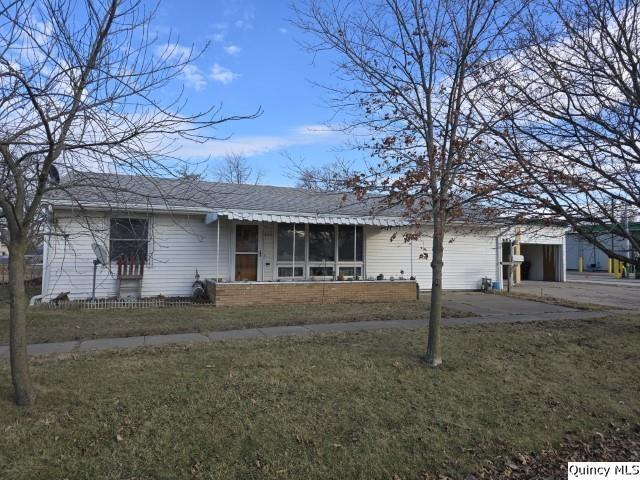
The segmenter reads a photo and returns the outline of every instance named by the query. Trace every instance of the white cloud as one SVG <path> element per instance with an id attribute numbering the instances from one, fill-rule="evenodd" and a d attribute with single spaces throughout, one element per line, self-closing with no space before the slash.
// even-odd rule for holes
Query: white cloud
<path id="1" fill-rule="evenodd" d="M 184 67 L 182 74 L 184 82 L 187 87 L 192 88 L 198 91 L 202 90 L 206 87 L 207 83 L 206 79 L 204 75 L 200 69 L 196 65 L 189 64 Z"/>
<path id="2" fill-rule="evenodd" d="M 235 45 L 229 45 L 224 47 L 225 52 L 230 55 L 236 55 L 240 53 L 242 49 L 239 46 Z"/>
<path id="3" fill-rule="evenodd" d="M 212 32 L 207 36 L 214 42 L 220 42 L 224 41 L 228 27 L 227 23 L 215 23 L 211 25 Z"/>
<path id="4" fill-rule="evenodd" d="M 214 63 L 209 74 L 209 78 L 215 81 L 226 85 L 231 83 L 235 80 L 239 78 L 241 75 L 237 73 L 233 72 L 229 69 L 218 64 L 219 63 Z"/>
<path id="5" fill-rule="evenodd" d="M 181 157 L 186 158 L 204 158 L 208 157 L 219 158 L 229 154 L 240 154 L 248 157 L 257 155 L 286 148 L 291 145 L 289 139 L 285 137 L 269 136 L 237 136 L 227 140 L 211 141 L 204 143 L 190 143 L 182 147 L 178 152 Z"/>
<path id="6" fill-rule="evenodd" d="M 219 158 L 229 154 L 239 154 L 248 157 L 285 149 L 289 147 L 305 145 L 321 144 L 334 142 L 339 143 L 343 138 L 343 132 L 333 130 L 323 125 L 302 125 L 291 129 L 288 133 L 281 135 L 234 136 L 227 140 L 211 141 L 203 143 L 191 142 L 184 142 L 176 153 L 184 158 Z"/>
<path id="7" fill-rule="evenodd" d="M 245 11 L 240 12 L 240 17 L 234 22 L 234 26 L 239 29 L 247 30 L 253 28 L 253 24 L 255 19 L 255 12 L 253 8 L 249 8 L 244 10 Z"/>
<path id="8" fill-rule="evenodd" d="M 192 55 L 192 48 L 175 43 L 171 43 L 157 48 L 156 52 L 158 56 L 166 60 L 178 62 L 186 62 Z M 198 66 L 190 62 L 183 67 L 182 76 L 185 86 L 200 91 L 204 89 L 207 85 L 206 76 Z"/>
<path id="9" fill-rule="evenodd" d="M 288 33 L 288 29 L 283 27 L 279 28 L 278 30 L 282 35 L 283 33 L 283 35 Z"/>
<path id="10" fill-rule="evenodd" d="M 332 136 L 337 133 L 336 129 L 327 125 L 321 124 L 313 124 L 311 125 L 303 125 L 295 128 L 294 132 L 299 135 L 314 136 L 314 137 L 327 136 Z"/>
<path id="11" fill-rule="evenodd" d="M 183 61 L 187 59 L 191 55 L 192 49 L 186 46 L 176 43 L 167 43 L 169 44 L 157 46 L 156 51 L 157 55 L 163 59 L 168 60 L 172 60 Z"/>

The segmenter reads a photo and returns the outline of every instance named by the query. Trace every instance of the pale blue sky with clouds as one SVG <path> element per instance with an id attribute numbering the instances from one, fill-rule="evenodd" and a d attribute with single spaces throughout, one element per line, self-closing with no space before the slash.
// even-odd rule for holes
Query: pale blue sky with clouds
<path id="1" fill-rule="evenodd" d="M 287 161 L 283 153 L 316 165 L 330 162 L 339 156 L 355 159 L 361 157 L 363 153 L 346 150 L 344 136 L 325 127 L 335 113 L 327 106 L 325 92 L 312 83 L 317 82 L 324 84 L 332 82 L 333 69 L 328 56 L 314 57 L 299 45 L 302 33 L 288 21 L 294 16 L 288 0 L 253 1 L 245 0 L 163 0 L 154 24 L 160 37 L 165 40 L 169 31 L 180 46 L 200 48 L 209 41 L 209 48 L 185 72 L 182 78 L 190 109 L 223 102 L 223 114 L 249 114 L 261 107 L 264 113 L 257 119 L 237 122 L 223 126 L 218 133 L 222 136 L 231 135 L 231 139 L 187 146 L 175 153 L 184 158 L 202 159 L 211 156 L 210 167 L 228 151 L 245 155 L 255 167 L 263 171 L 262 183 L 285 185 L 294 183 L 286 174 Z"/>

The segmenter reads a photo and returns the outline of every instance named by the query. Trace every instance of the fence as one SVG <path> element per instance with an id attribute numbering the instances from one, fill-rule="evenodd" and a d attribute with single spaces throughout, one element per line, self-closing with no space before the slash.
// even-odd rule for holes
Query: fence
<path id="1" fill-rule="evenodd" d="M 140 299 L 106 299 L 65 301 L 42 303 L 37 304 L 33 307 L 40 309 L 86 309 L 93 310 L 116 309 L 134 309 L 157 308 L 169 308 L 199 306 L 213 306 L 212 303 L 195 302 L 190 298 L 169 299 L 165 298 L 144 298 Z"/>
<path id="2" fill-rule="evenodd" d="M 42 264 L 25 264 L 25 281 L 29 282 L 42 279 Z M 9 283 L 9 265 L 5 263 L 0 263 L 0 285 Z"/>

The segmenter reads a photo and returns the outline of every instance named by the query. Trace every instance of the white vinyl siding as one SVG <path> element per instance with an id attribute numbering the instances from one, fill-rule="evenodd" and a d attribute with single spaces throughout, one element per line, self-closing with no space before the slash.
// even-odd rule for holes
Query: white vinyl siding
<path id="1" fill-rule="evenodd" d="M 536 226 L 529 227 L 523 226 L 521 229 L 521 234 L 520 243 L 525 244 L 535 244 L 539 245 L 544 244 L 559 245 L 563 244 L 565 233 L 565 227 L 534 227 Z M 515 230 L 513 229 L 506 235 L 504 235 L 505 239 L 511 239 L 515 238 Z"/>
<path id="2" fill-rule="evenodd" d="M 191 294 L 191 288 L 197 269 L 201 278 L 214 278 L 216 274 L 216 245 L 217 223 L 206 225 L 202 216 L 151 215 L 149 225 L 149 261 L 145 268 L 142 290 L 142 296 L 183 296 Z M 69 292 L 72 299 L 88 298 L 91 293 L 92 274 L 94 254 L 91 245 L 96 241 L 108 244 L 108 234 L 109 216 L 97 214 L 89 218 L 93 232 L 88 231 L 85 217 L 74 218 L 70 213 L 56 211 L 56 219 L 67 238 L 52 234 L 46 257 L 46 277 L 43 282 L 45 299 L 57 296 L 60 292 Z M 110 270 L 104 266 L 97 266 L 96 297 L 109 297 L 117 295 L 117 266 L 113 263 Z M 229 225 L 222 220 L 220 232 L 219 276 L 229 280 Z"/>
<path id="3" fill-rule="evenodd" d="M 275 280 L 276 276 L 276 267 L 275 236 L 278 233 L 274 230 L 277 224 L 273 223 L 264 223 L 262 228 L 263 244 L 261 252 L 262 272 L 263 280 L 268 281 Z"/>
<path id="4" fill-rule="evenodd" d="M 146 265 L 142 285 L 142 296 L 189 296 L 197 268 L 201 279 L 213 279 L 216 275 L 216 239 L 218 226 L 216 222 L 205 224 L 204 215 L 184 215 L 150 214 L 134 216 L 149 219 L 149 261 Z M 46 301 L 62 292 L 68 292 L 72 299 L 90 298 L 94 255 L 91 245 L 96 241 L 108 246 L 109 215 L 96 213 L 90 217 L 75 217 L 71 211 L 55 210 L 55 218 L 60 226 L 50 238 L 44 252 L 43 293 Z M 474 230 L 450 229 L 445 238 L 443 285 L 445 289 L 471 290 L 480 288 L 482 277 L 488 277 L 500 282 L 501 240 L 510 236 L 491 228 Z M 395 228 L 368 226 L 364 228 L 364 251 L 363 278 L 375 278 L 382 273 L 386 279 L 415 276 L 421 289 L 431 289 L 431 240 L 429 227 L 423 227 L 423 237 L 411 243 L 405 243 L 400 229 L 392 242 Z M 262 223 L 261 254 L 258 278 L 267 281 L 278 280 L 278 266 L 291 267 L 290 262 L 277 262 L 277 231 L 275 223 Z M 219 277 L 227 281 L 231 280 L 234 251 L 233 245 L 235 222 L 220 219 Z M 545 230 L 544 235 L 523 235 L 522 243 L 542 244 L 546 243 L 559 244 L 561 280 L 564 280 L 564 234 L 559 228 Z M 97 272 L 96 295 L 103 298 L 117 296 L 116 264 L 112 264 L 111 270 L 99 265 Z M 296 267 L 305 267 L 304 276 L 308 277 L 312 266 L 323 266 L 318 262 L 307 262 L 296 263 Z M 363 262 L 337 262 L 338 267 L 353 268 L 354 264 L 359 267 Z M 422 253 L 428 253 L 428 259 L 419 258 Z M 335 262 L 327 262 L 327 266 L 337 267 Z"/>
<path id="5" fill-rule="evenodd" d="M 431 289 L 431 237 L 424 235 L 419 239 L 410 243 L 405 243 L 400 229 L 392 242 L 391 239 L 396 230 L 376 227 L 366 227 L 365 268 L 367 278 L 375 277 L 379 274 L 383 274 L 387 280 L 392 276 L 399 279 L 402 269 L 404 278 L 409 278 L 412 271 L 421 289 Z M 485 229 L 474 232 L 467 232 L 463 230 L 451 231 L 445 237 L 443 277 L 443 288 L 469 290 L 480 288 L 482 277 L 494 278 L 496 273 L 496 230 Z M 428 253 L 429 257 L 425 259 L 419 258 L 421 253 Z M 422 234 L 430 232 L 425 227 Z"/>

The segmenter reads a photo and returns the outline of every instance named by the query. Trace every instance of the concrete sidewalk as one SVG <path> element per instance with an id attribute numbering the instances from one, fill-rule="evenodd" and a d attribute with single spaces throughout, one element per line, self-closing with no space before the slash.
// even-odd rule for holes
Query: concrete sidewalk
<path id="1" fill-rule="evenodd" d="M 197 333 L 190 333 L 82 340 L 53 343 L 32 344 L 28 346 L 28 354 L 32 356 L 65 353 L 118 349 L 171 344 L 193 344 L 235 340 L 244 340 L 261 338 L 311 335 L 325 333 L 336 333 L 398 329 L 414 329 L 427 326 L 427 320 L 390 320 L 386 321 L 368 321 L 345 323 L 315 324 L 299 326 L 283 326 Z M 612 311 L 584 311 L 567 309 L 567 311 L 541 313 L 489 315 L 470 317 L 443 319 L 443 326 L 472 325 L 498 323 L 514 323 L 553 320 L 567 320 L 600 318 L 618 312 Z M 8 358 L 9 346 L 0 346 L 0 358 Z"/>

